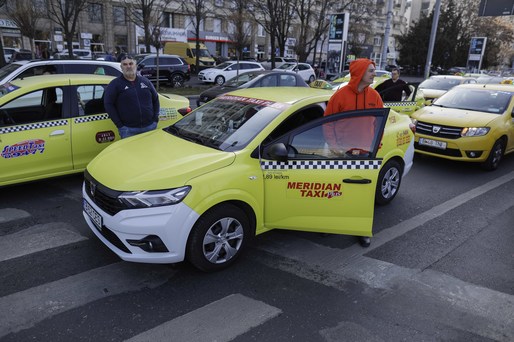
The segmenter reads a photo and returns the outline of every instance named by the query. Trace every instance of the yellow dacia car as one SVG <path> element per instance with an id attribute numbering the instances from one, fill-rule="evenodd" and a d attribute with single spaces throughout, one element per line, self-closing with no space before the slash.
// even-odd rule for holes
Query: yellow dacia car
<path id="1" fill-rule="evenodd" d="M 415 148 L 417 153 L 454 160 L 480 163 L 486 170 L 493 170 L 497 168 L 504 154 L 514 152 L 514 86 L 510 85 L 491 84 L 489 85 L 469 84 L 456 86 L 436 100 L 433 104 L 417 111 L 412 116 L 416 123 Z"/>
<path id="2" fill-rule="evenodd" d="M 385 204 L 393 199 L 398 192 L 402 177 L 411 169 L 413 156 L 413 126 L 409 117 L 385 108 L 363 110 L 323 116 L 326 104 L 332 93 L 321 89 L 280 87 L 243 89 L 220 96 L 195 110 L 171 126 L 123 140 L 102 151 L 87 167 L 83 189 L 83 209 L 86 222 L 101 241 L 124 260 L 151 263 L 175 263 L 187 259 L 201 270 L 216 270 L 227 266 L 235 260 L 251 237 L 273 229 L 280 229 L 371 236 L 375 201 Z M 340 134 L 334 126 L 341 127 L 348 133 Z M 124 169 L 122 174 L 112 169 Z M 329 140 L 335 135 L 339 141 Z"/>
<path id="3" fill-rule="evenodd" d="M 90 160 L 106 147 L 119 138 L 118 131 L 106 113 L 103 104 L 104 91 L 113 76 L 63 74 L 38 76 L 13 81 L 0 86 L 0 186 L 74 173 L 83 171 Z M 159 127 L 169 125 L 182 117 L 179 111 L 189 107 L 189 100 L 181 95 L 170 98 L 159 95 L 161 109 Z"/>

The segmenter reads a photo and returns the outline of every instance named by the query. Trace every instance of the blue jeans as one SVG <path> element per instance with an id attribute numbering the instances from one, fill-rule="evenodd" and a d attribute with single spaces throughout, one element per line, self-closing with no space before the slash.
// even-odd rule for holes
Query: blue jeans
<path id="1" fill-rule="evenodd" d="M 123 126 L 118 129 L 119 130 L 119 134 L 121 138 L 122 139 L 146 132 L 156 129 L 158 123 L 154 122 L 153 123 L 145 127 L 129 127 Z"/>

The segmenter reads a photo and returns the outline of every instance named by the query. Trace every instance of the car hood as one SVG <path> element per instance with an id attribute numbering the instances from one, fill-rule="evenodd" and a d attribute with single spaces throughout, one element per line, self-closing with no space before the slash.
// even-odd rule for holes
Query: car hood
<path id="1" fill-rule="evenodd" d="M 482 112 L 458 109 L 437 107 L 432 105 L 420 109 L 411 116 L 418 121 L 450 126 L 463 127 L 483 127 L 488 125 L 493 120 L 499 117 L 499 115 Z"/>
<path id="2" fill-rule="evenodd" d="M 430 89 L 424 88 L 418 88 L 418 91 L 422 91 L 423 96 L 426 98 L 437 98 L 441 96 L 447 92 L 447 90 Z"/>
<path id="3" fill-rule="evenodd" d="M 89 163 L 87 169 L 91 176 L 104 185 L 112 189 L 120 191 L 155 190 L 176 187 L 186 185 L 189 180 L 204 174 L 230 165 L 235 160 L 235 154 L 231 152 L 224 152 L 200 145 L 174 136 L 162 130 L 159 130 L 143 134 L 116 142 L 104 150 Z"/>

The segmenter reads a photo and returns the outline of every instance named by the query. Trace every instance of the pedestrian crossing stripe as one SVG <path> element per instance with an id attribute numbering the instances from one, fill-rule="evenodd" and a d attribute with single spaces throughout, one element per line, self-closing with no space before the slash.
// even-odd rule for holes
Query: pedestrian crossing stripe
<path id="1" fill-rule="evenodd" d="M 51 121 L 48 121 L 35 123 L 12 126 L 0 128 L 0 134 L 26 131 L 43 128 L 54 127 L 64 126 L 68 125 L 68 120 L 55 120 Z"/>
<path id="2" fill-rule="evenodd" d="M 300 170 L 333 169 L 379 169 L 382 162 L 381 160 L 340 160 L 318 161 L 293 160 L 295 161 L 280 162 L 278 161 L 261 161 L 261 170 Z"/>

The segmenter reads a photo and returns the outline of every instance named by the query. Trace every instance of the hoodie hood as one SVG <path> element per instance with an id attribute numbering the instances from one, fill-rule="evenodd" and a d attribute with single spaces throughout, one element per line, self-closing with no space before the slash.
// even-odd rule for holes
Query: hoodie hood
<path id="1" fill-rule="evenodd" d="M 358 86 L 362 79 L 370 64 L 375 66 L 375 62 L 365 58 L 357 59 L 351 62 L 349 68 L 351 77 L 348 85 L 354 93 L 358 94 Z"/>

